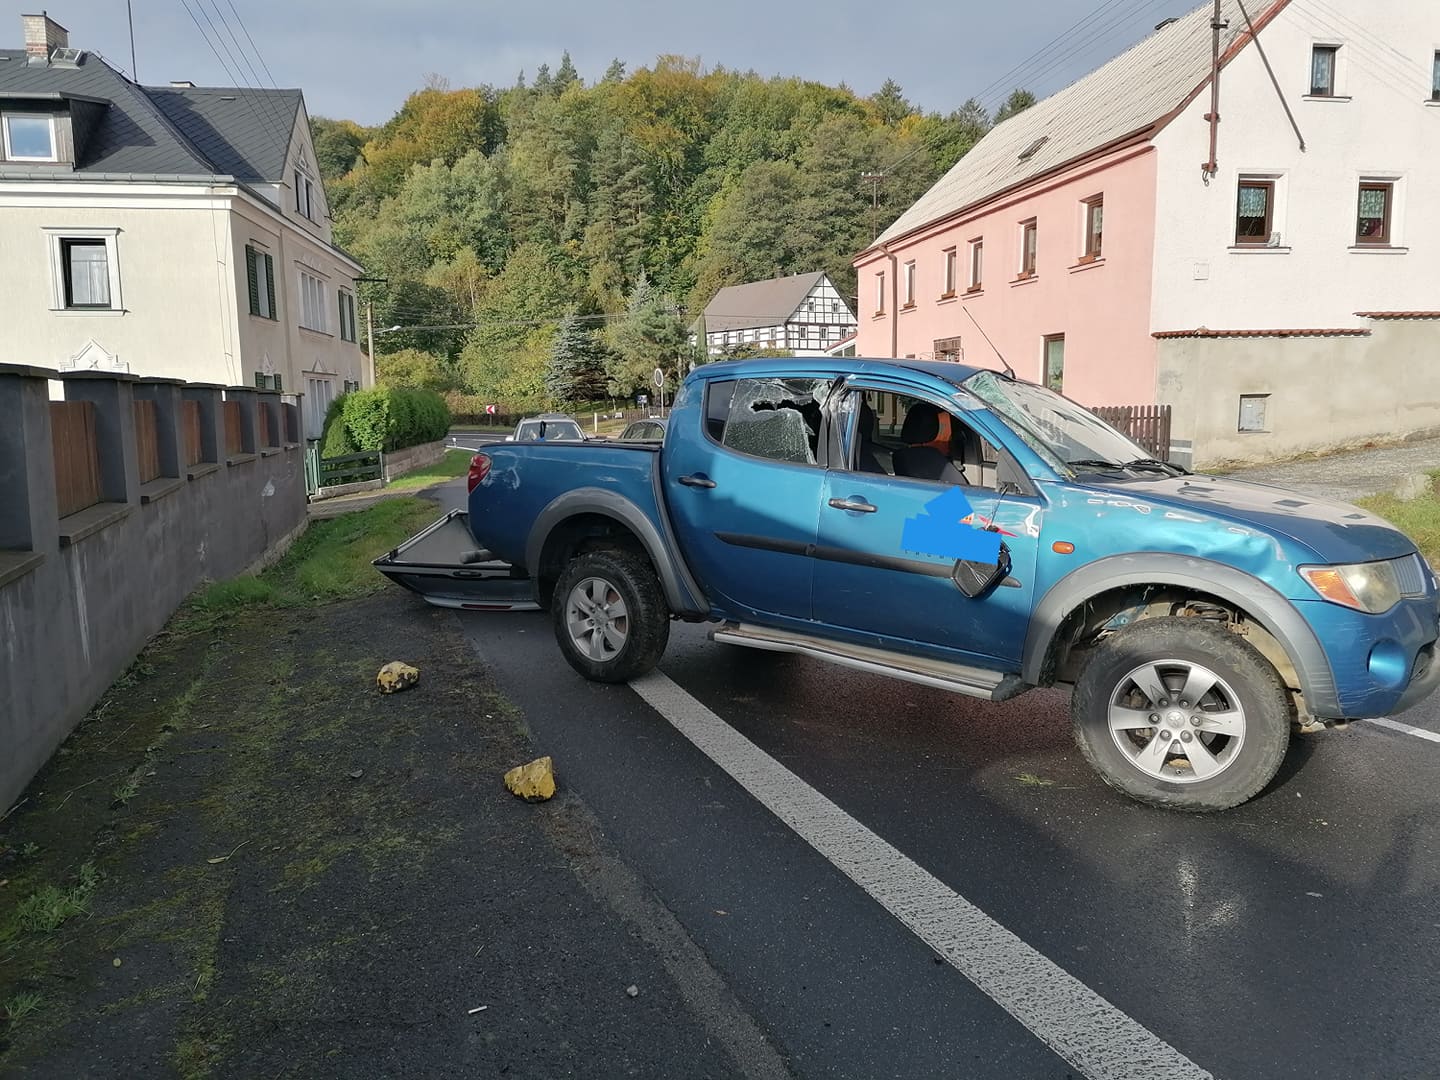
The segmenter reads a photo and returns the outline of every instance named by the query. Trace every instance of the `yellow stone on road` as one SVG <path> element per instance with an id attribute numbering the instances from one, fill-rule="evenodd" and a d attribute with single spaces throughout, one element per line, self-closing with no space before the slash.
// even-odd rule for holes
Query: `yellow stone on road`
<path id="1" fill-rule="evenodd" d="M 392 693 L 409 688 L 417 682 L 419 674 L 418 669 L 402 662 L 394 661 L 383 666 L 377 674 L 377 685 L 381 693 Z"/>
<path id="2" fill-rule="evenodd" d="M 551 756 L 545 756 L 524 765 L 515 767 L 504 774 L 504 782 L 508 790 L 514 794 L 529 801 L 540 801 L 547 800 L 553 796 L 556 790 Z"/>

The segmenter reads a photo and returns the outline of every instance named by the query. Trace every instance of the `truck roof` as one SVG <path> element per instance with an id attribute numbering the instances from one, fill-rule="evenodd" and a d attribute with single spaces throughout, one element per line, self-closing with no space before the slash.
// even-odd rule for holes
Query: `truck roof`
<path id="1" fill-rule="evenodd" d="M 884 358 L 838 357 L 772 357 L 742 360 L 719 361 L 697 367 L 689 378 L 753 377 L 761 375 L 788 376 L 821 375 L 838 371 L 853 374 L 877 373 L 900 370 L 924 373 L 956 385 L 980 371 L 989 369 L 948 361 Z"/>

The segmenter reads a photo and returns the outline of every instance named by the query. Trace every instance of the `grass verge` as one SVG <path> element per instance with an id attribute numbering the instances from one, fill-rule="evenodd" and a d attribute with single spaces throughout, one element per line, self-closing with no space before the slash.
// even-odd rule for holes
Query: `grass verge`
<path id="1" fill-rule="evenodd" d="M 387 485 L 386 490 L 418 490 L 462 476 L 467 473 L 472 453 L 462 450 L 447 450 L 444 456 L 437 462 L 397 476 Z"/>
<path id="2" fill-rule="evenodd" d="M 279 563 L 258 576 L 247 576 L 216 583 L 199 591 L 190 601 L 182 629 L 193 629 L 210 617 L 260 605 L 290 606 L 357 598 L 383 588 L 386 580 L 373 569 L 370 562 L 434 520 L 437 512 L 433 502 L 405 497 L 385 500 L 363 510 L 312 523 Z"/>
<path id="3" fill-rule="evenodd" d="M 1401 500 L 1391 494 L 1381 494 L 1361 500 L 1358 505 L 1385 519 L 1412 539 L 1432 567 L 1440 567 L 1440 497 L 1437 493 L 1437 486 L 1440 482 L 1440 470 L 1430 472 L 1432 483 L 1430 490 L 1411 500 Z"/>

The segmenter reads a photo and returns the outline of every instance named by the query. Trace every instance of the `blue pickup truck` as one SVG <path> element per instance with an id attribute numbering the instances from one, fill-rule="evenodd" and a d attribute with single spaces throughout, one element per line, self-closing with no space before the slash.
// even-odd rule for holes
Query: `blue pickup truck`
<path id="1" fill-rule="evenodd" d="M 1413 542 L 1385 522 L 1356 508 L 1244 482 L 1197 475 L 1155 458 L 1082 407 L 1040 386 L 955 363 L 841 358 L 787 358 L 705 364 L 684 380 L 662 443 L 513 443 L 486 448 L 471 461 L 469 506 L 376 564 L 434 601 L 465 607 L 537 606 L 550 611 L 561 653 L 587 679 L 621 683 L 657 665 L 674 620 L 714 622 L 711 638 L 738 646 L 787 651 L 997 702 L 1042 685 L 1071 688 L 1074 738 L 1105 782 L 1142 802 L 1182 810 L 1221 810 L 1256 796 L 1276 774 L 1295 728 L 1404 710 L 1436 687 L 1437 584 Z"/>

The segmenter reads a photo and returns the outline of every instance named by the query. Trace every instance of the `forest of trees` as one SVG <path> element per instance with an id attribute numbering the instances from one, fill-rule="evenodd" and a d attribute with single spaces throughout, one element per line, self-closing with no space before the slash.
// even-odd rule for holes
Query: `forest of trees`
<path id="1" fill-rule="evenodd" d="M 312 122 L 316 151 L 329 196 L 336 242 L 357 256 L 377 283 L 362 284 L 362 296 L 375 304 L 377 375 L 388 383 L 462 392 L 518 410 L 629 395 L 657 365 L 673 371 L 694 359 L 687 343 L 691 326 L 718 287 L 813 269 L 826 271 L 844 294 L 854 295 L 852 257 L 1000 120 L 1034 102 L 1028 92 L 1016 91 L 993 119 L 973 100 L 946 116 L 918 112 L 892 80 L 868 98 L 817 83 L 702 68 L 697 61 L 663 56 L 651 67 L 628 73 L 618 61 L 592 86 L 582 81 L 566 54 L 553 74 L 546 66 L 510 88 L 453 89 L 434 76 L 382 127 L 316 117 Z M 879 171 L 886 175 L 875 191 L 860 174 Z"/>

